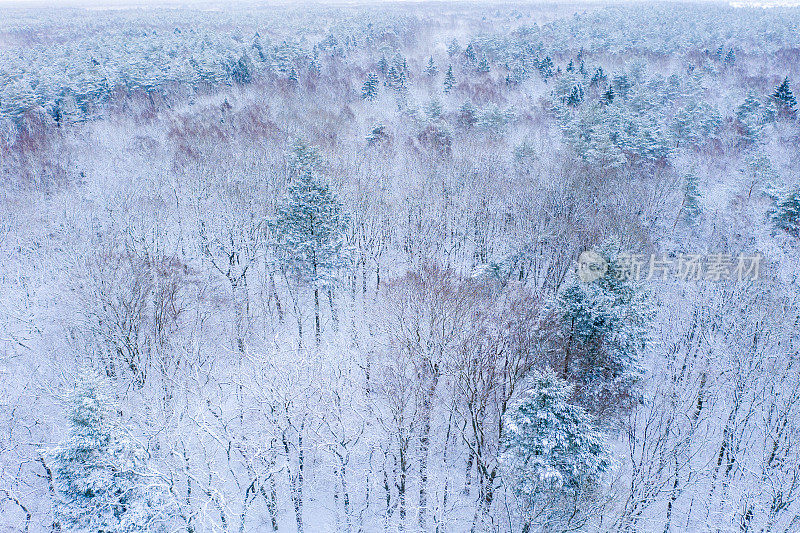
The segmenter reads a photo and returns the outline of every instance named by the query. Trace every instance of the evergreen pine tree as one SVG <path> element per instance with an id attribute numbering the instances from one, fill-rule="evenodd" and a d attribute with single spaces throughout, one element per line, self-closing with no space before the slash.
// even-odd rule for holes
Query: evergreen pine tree
<path id="1" fill-rule="evenodd" d="M 683 216 L 685 222 L 690 225 L 696 224 L 702 212 L 700 202 L 701 194 L 698 187 L 698 177 L 693 173 L 686 175 L 686 181 L 684 189 Z"/>
<path id="2" fill-rule="evenodd" d="M 478 110 L 470 101 L 466 101 L 461 107 L 459 111 L 458 119 L 458 123 L 465 128 L 469 128 L 476 124 L 478 117 Z"/>
<path id="3" fill-rule="evenodd" d="M 436 66 L 432 57 L 430 57 L 426 69 L 426 74 L 431 77 L 435 76 L 438 71 L 437 67 Z"/>
<path id="4" fill-rule="evenodd" d="M 735 115 L 738 121 L 741 134 L 747 141 L 754 142 L 759 140 L 766 120 L 765 111 L 765 107 L 760 100 L 754 93 L 750 92 L 743 103 L 737 107 Z"/>
<path id="5" fill-rule="evenodd" d="M 456 81 L 452 71 L 452 65 L 450 65 L 444 79 L 444 93 L 450 93 L 455 85 Z"/>
<path id="6" fill-rule="evenodd" d="M 315 77 L 319 76 L 321 72 L 320 64 L 317 56 L 314 56 L 309 64 L 308 71 L 310 76 Z"/>
<path id="7" fill-rule="evenodd" d="M 593 75 L 589 84 L 593 87 L 605 82 L 607 77 L 606 76 L 602 69 L 602 67 L 598 67 L 598 68 Z"/>
<path id="8" fill-rule="evenodd" d="M 482 73 L 487 73 L 490 71 L 490 67 L 487 58 L 483 56 L 480 61 L 477 67 L 477 72 Z"/>
<path id="9" fill-rule="evenodd" d="M 457 39 L 454 38 L 450 43 L 448 47 L 448 54 L 450 57 L 454 57 L 460 53 L 460 46 L 457 40 Z"/>
<path id="10" fill-rule="evenodd" d="M 793 118 L 796 113 L 796 108 L 797 102 L 789 86 L 788 76 L 776 89 L 772 96 L 773 101 L 775 102 L 778 108 L 779 115 L 785 117 Z"/>
<path id="11" fill-rule="evenodd" d="M 252 47 L 256 52 L 261 62 L 266 61 L 267 58 L 260 40 L 260 35 L 256 32 L 253 39 Z"/>
<path id="12" fill-rule="evenodd" d="M 604 435 L 595 425 L 591 416 L 582 408 L 569 402 L 575 387 L 548 369 L 535 375 L 529 388 L 511 404 L 503 419 L 503 433 L 501 463 L 512 482 L 512 486 L 523 511 L 523 531 L 557 531 L 557 524 L 579 510 L 579 506 L 570 506 L 578 499 L 589 497 L 599 485 L 603 474 L 611 468 L 610 454 Z"/>
<path id="13" fill-rule="evenodd" d="M 577 275 L 560 293 L 557 299 L 557 310 L 563 325 L 561 349 L 563 363 L 561 368 L 563 377 L 577 383 L 580 398 L 588 408 L 600 411 L 610 408 L 626 408 L 635 397 L 634 388 L 641 375 L 640 355 L 647 343 L 653 310 L 649 295 L 641 286 L 628 264 L 631 256 L 620 253 L 618 241 L 610 241 L 591 253 L 600 258 L 607 267 L 600 277 L 590 281 L 580 280 Z"/>
<path id="14" fill-rule="evenodd" d="M 392 65 L 389 69 L 386 76 L 386 80 L 385 85 L 396 90 L 401 91 L 405 88 L 406 80 L 406 76 L 404 70 L 400 67 Z"/>
<path id="15" fill-rule="evenodd" d="M 600 106 L 592 105 L 585 108 L 568 118 L 563 127 L 565 139 L 570 146 L 586 165 L 592 168 L 603 168 L 611 170 L 619 169 L 625 165 L 626 158 L 623 152 L 614 142 L 615 133 L 612 129 L 613 121 L 609 120 L 609 113 Z"/>
<path id="16" fill-rule="evenodd" d="M 294 181 L 305 175 L 309 174 L 318 173 L 321 165 L 321 157 L 317 148 L 299 141 L 294 143 L 289 154 L 289 159 L 288 163 L 290 175 L 290 181 Z"/>
<path id="17" fill-rule="evenodd" d="M 425 108 L 425 113 L 429 120 L 435 121 L 441 118 L 443 108 L 441 103 L 435 98 L 432 98 L 428 103 Z"/>
<path id="18" fill-rule="evenodd" d="M 406 88 L 407 77 L 406 70 L 408 69 L 404 68 L 399 71 L 397 79 L 396 89 L 401 90 Z"/>
<path id="19" fill-rule="evenodd" d="M 800 186 L 777 198 L 773 207 L 770 211 L 770 216 L 773 222 L 776 227 L 783 230 L 796 237 L 800 237 Z"/>
<path id="20" fill-rule="evenodd" d="M 235 64 L 231 67 L 231 76 L 234 82 L 241 84 L 246 84 L 252 82 L 253 64 L 246 51 Z"/>
<path id="21" fill-rule="evenodd" d="M 633 85 L 626 74 L 619 75 L 615 75 L 612 80 L 612 86 L 614 90 L 615 95 L 622 97 L 623 99 L 627 98 L 629 92 Z"/>
<path id="22" fill-rule="evenodd" d="M 477 117 L 476 126 L 485 130 L 495 135 L 499 135 L 503 133 L 508 125 L 514 118 L 513 112 L 506 110 L 502 110 L 495 104 L 490 104 L 482 109 Z"/>
<path id="23" fill-rule="evenodd" d="M 719 113 L 712 107 L 706 103 L 690 99 L 685 106 L 680 108 L 673 119 L 671 127 L 678 143 L 698 146 L 716 136 L 722 124 L 722 119 Z"/>
<path id="24" fill-rule="evenodd" d="M 477 56 L 474 50 L 472 43 L 469 43 L 465 49 L 464 54 L 465 58 L 468 63 L 473 64 L 477 61 Z"/>
<path id="25" fill-rule="evenodd" d="M 275 224 L 279 255 L 284 265 L 294 276 L 298 282 L 313 289 L 315 313 L 315 340 L 318 345 L 320 340 L 319 293 L 320 289 L 330 289 L 335 282 L 339 270 L 347 264 L 347 256 L 344 249 L 348 221 L 336 196 L 318 172 L 318 157 L 315 150 L 299 142 L 293 149 L 292 161 L 299 161 L 297 177 L 289 186 L 285 200 L 279 207 Z"/>
<path id="26" fill-rule="evenodd" d="M 538 68 L 541 74 L 545 81 L 554 75 L 554 65 L 552 59 L 548 56 L 538 64 Z"/>
<path id="27" fill-rule="evenodd" d="M 377 75 L 373 73 L 369 73 L 367 79 L 364 83 L 362 87 L 362 98 L 366 100 L 372 101 L 377 98 L 378 88 L 379 81 Z"/>
<path id="28" fill-rule="evenodd" d="M 62 531 L 81 533 L 117 533 L 166 531 L 165 521 L 168 517 L 166 492 L 149 469 L 144 448 L 132 441 L 119 425 L 116 405 L 105 379 L 92 370 L 84 370 L 78 377 L 75 387 L 69 396 L 69 437 L 61 446 L 43 453 L 53 475 L 53 484 L 58 500 L 55 508 L 56 520 Z"/>
<path id="29" fill-rule="evenodd" d="M 385 76 L 387 75 L 389 67 L 388 62 L 388 61 L 385 56 L 382 56 L 378 63 L 378 69 L 381 74 Z"/>
<path id="30" fill-rule="evenodd" d="M 566 105 L 573 107 L 577 107 L 583 100 L 583 88 L 579 85 L 573 85 L 566 99 Z"/>
<path id="31" fill-rule="evenodd" d="M 288 73 L 290 69 L 294 55 L 294 51 L 290 44 L 285 41 L 283 41 L 281 45 L 276 47 L 274 55 L 276 65 L 278 72 L 284 73 Z"/>
<path id="32" fill-rule="evenodd" d="M 602 105 L 608 105 L 612 103 L 615 97 L 615 95 L 614 91 L 612 87 L 609 87 L 602 95 L 600 100 Z"/>

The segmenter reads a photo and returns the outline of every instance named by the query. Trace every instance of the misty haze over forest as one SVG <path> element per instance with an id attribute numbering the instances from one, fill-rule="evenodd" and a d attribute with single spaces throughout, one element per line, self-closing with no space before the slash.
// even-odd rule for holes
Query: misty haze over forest
<path id="1" fill-rule="evenodd" d="M 131 4 L 49 7 L 0 5 L 0 532 L 554 533 L 559 532 L 799 532 L 800 518 L 800 126 L 796 96 L 800 80 L 800 7 L 753 8 L 719 3 L 387 3 L 333 5 L 202 4 L 128 9 Z"/>

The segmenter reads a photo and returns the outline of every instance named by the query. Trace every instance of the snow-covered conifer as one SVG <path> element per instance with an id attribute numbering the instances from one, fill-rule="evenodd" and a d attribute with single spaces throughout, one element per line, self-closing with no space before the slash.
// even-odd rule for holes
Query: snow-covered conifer
<path id="1" fill-rule="evenodd" d="M 585 409 L 572 403 L 573 385 L 557 376 L 554 371 L 548 369 L 537 373 L 532 377 L 530 386 L 514 401 L 503 418 L 503 449 L 500 462 L 522 509 L 523 531 L 560 531 L 572 511 L 581 512 L 573 504 L 581 498 L 590 498 L 593 491 L 600 485 L 603 475 L 612 465 L 604 434 L 596 426 L 590 414 Z"/>
<path id="2" fill-rule="evenodd" d="M 128 435 L 118 419 L 117 408 L 107 381 L 93 370 L 85 369 L 77 378 L 74 390 L 69 393 L 69 437 L 59 446 L 44 452 L 45 460 L 53 477 L 53 486 L 56 498 L 55 519 L 62 531 L 79 533 L 134 532 L 151 532 L 166 531 L 169 518 L 168 497 L 160 478 L 149 468 L 146 450 Z"/>

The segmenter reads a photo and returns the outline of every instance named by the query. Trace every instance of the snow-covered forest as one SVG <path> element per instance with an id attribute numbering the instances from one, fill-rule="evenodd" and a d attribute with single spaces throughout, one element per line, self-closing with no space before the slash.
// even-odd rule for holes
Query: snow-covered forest
<path id="1" fill-rule="evenodd" d="M 389 4 L 109 9 L 0 7 L 0 532 L 265 532 L 314 533 L 795 532 L 800 531 L 800 186 L 800 8 L 732 7 L 726 4 Z"/>

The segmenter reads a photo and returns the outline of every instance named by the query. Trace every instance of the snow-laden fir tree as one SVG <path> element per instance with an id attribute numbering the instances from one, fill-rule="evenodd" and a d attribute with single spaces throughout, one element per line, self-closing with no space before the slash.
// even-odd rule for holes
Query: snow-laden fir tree
<path id="1" fill-rule="evenodd" d="M 471 101 L 467 100 L 460 108 L 457 120 L 462 127 L 469 128 L 476 124 L 478 117 L 478 110 Z"/>
<path id="2" fill-rule="evenodd" d="M 770 96 L 778 108 L 778 112 L 779 116 L 791 118 L 795 117 L 797 102 L 789 86 L 788 76 L 776 89 L 774 93 Z"/>
<path id="3" fill-rule="evenodd" d="M 616 132 L 612 129 L 614 113 L 608 112 L 608 109 L 598 105 L 585 106 L 572 114 L 566 113 L 562 130 L 567 143 L 587 166 L 596 168 L 613 169 L 618 169 L 624 166 L 626 162 L 626 157 L 620 148 L 615 144 Z"/>
<path id="4" fill-rule="evenodd" d="M 116 404 L 110 392 L 108 381 L 92 370 L 86 369 L 78 375 L 74 389 L 69 395 L 69 438 L 59 446 L 43 452 L 44 460 L 52 474 L 55 497 L 55 521 L 63 532 L 98 533 L 154 532 L 167 530 L 165 521 L 172 510 L 168 506 L 167 492 L 156 475 L 148 467 L 146 450 L 129 437 L 119 423 Z"/>
<path id="5" fill-rule="evenodd" d="M 545 82 L 554 75 L 555 71 L 555 67 L 553 62 L 550 56 L 546 56 L 543 60 L 537 62 L 537 67 Z"/>
<path id="6" fill-rule="evenodd" d="M 238 84 L 246 84 L 252 81 L 254 66 L 251 59 L 246 52 L 242 54 L 239 60 L 232 65 L 230 69 L 231 70 L 230 75 L 234 82 Z"/>
<path id="7" fill-rule="evenodd" d="M 602 67 L 598 67 L 592 77 L 590 82 L 590 86 L 595 87 L 606 82 L 607 78 L 606 74 L 603 71 Z"/>
<path id="8" fill-rule="evenodd" d="M 321 156 L 318 149 L 301 141 L 297 141 L 293 145 L 288 155 L 288 163 L 290 182 L 306 174 L 319 173 L 321 164 Z"/>
<path id="9" fill-rule="evenodd" d="M 450 65 L 446 73 L 443 84 L 445 93 L 450 93 L 455 85 L 456 81 L 452 69 L 452 65 Z"/>
<path id="10" fill-rule="evenodd" d="M 702 212 L 700 201 L 702 196 L 699 190 L 697 176 L 693 173 L 689 173 L 686 177 L 684 189 L 684 198 L 682 211 L 684 221 L 691 226 L 696 224 Z"/>
<path id="11" fill-rule="evenodd" d="M 466 60 L 469 64 L 473 64 L 477 62 L 477 56 L 473 46 L 470 42 L 464 50 L 464 55 Z"/>
<path id="12" fill-rule="evenodd" d="M 629 407 L 636 399 L 636 385 L 642 374 L 640 357 L 649 339 L 650 325 L 654 315 L 654 310 L 650 295 L 641 284 L 639 274 L 649 275 L 643 258 L 621 252 L 619 242 L 612 238 L 593 252 L 606 267 L 601 276 L 587 282 L 575 275 L 560 292 L 557 298 L 556 309 L 561 325 L 556 358 L 559 364 L 562 377 L 577 384 L 577 396 L 585 407 L 599 413 Z M 663 271 L 656 270 L 656 276 L 661 276 Z"/>
<path id="13" fill-rule="evenodd" d="M 613 88 L 609 87 L 601 96 L 600 101 L 602 105 L 610 105 L 614 100 L 615 94 Z"/>
<path id="14" fill-rule="evenodd" d="M 373 73 L 368 73 L 367 79 L 364 83 L 362 87 L 362 91 L 361 95 L 363 99 L 371 101 L 375 100 L 377 97 L 379 82 L 377 75 Z"/>
<path id="15" fill-rule="evenodd" d="M 406 86 L 406 75 L 404 70 L 395 66 L 391 66 L 386 74 L 386 78 L 385 85 L 398 91 L 402 91 Z"/>
<path id="16" fill-rule="evenodd" d="M 454 37 L 448 46 L 448 56 L 453 57 L 459 54 L 461 50 L 458 41 Z"/>
<path id="17" fill-rule="evenodd" d="M 770 211 L 770 217 L 774 225 L 778 228 L 783 230 L 796 237 L 800 237 L 800 186 L 790 191 L 777 197 L 774 205 Z"/>
<path id="18" fill-rule="evenodd" d="M 427 65 L 425 71 L 428 76 L 431 77 L 435 76 L 438 71 L 438 70 L 434 62 L 433 57 L 430 57 Z"/>
<path id="19" fill-rule="evenodd" d="M 291 160 L 295 162 L 296 176 L 288 188 L 287 195 L 278 209 L 275 225 L 278 254 L 282 263 L 298 282 L 313 289 L 315 316 L 315 340 L 319 345 L 321 332 L 320 327 L 319 290 L 327 290 L 333 307 L 331 290 L 336 281 L 339 270 L 349 263 L 345 248 L 345 242 L 348 220 L 344 213 L 340 202 L 318 170 L 318 151 L 298 142 L 291 153 Z"/>
<path id="20" fill-rule="evenodd" d="M 258 32 L 256 32 L 253 38 L 252 42 L 251 47 L 255 52 L 258 59 L 263 62 L 267 60 L 267 56 L 265 52 L 264 48 L 261 42 L 261 38 Z"/>
<path id="21" fill-rule="evenodd" d="M 629 92 L 633 85 L 626 74 L 621 74 L 619 75 L 615 75 L 612 79 L 612 86 L 614 90 L 614 93 L 622 98 L 627 98 Z"/>
<path id="22" fill-rule="evenodd" d="M 515 116 L 512 110 L 508 109 L 504 110 L 500 109 L 496 104 L 491 104 L 481 109 L 477 117 L 476 126 L 486 131 L 495 135 L 503 134 L 510 123 L 514 120 Z"/>
<path id="23" fill-rule="evenodd" d="M 581 85 L 576 85 L 571 87 L 568 97 L 566 99 L 566 105 L 573 107 L 577 107 L 583 100 L 583 91 Z"/>
<path id="24" fill-rule="evenodd" d="M 755 142 L 760 139 L 766 119 L 765 112 L 765 107 L 759 98 L 753 92 L 749 92 L 743 103 L 737 107 L 735 116 L 738 122 L 739 130 L 743 138 L 749 142 Z"/>
<path id="25" fill-rule="evenodd" d="M 321 68 L 319 60 L 316 54 L 309 63 L 308 70 L 309 75 L 313 77 L 319 76 L 321 73 Z"/>
<path id="26" fill-rule="evenodd" d="M 558 377 L 554 371 L 547 369 L 534 375 L 529 388 L 513 401 L 503 418 L 501 463 L 505 477 L 511 481 L 511 487 L 518 500 L 523 532 L 536 531 L 548 532 L 573 530 L 585 520 L 585 510 L 601 482 L 602 476 L 611 468 L 611 461 L 604 434 L 595 425 L 591 415 L 583 408 L 571 403 L 574 385 Z"/>
<path id="27" fill-rule="evenodd" d="M 385 76 L 387 75 L 389 66 L 387 58 L 383 55 L 378 62 L 378 68 L 379 72 Z"/>
<path id="28" fill-rule="evenodd" d="M 425 105 L 425 113 L 427 117 L 430 121 L 435 121 L 442 117 L 441 116 L 443 111 L 442 105 L 437 98 L 433 98 Z"/>
<path id="29" fill-rule="evenodd" d="M 722 119 L 718 111 L 709 105 L 698 101 L 690 101 L 678 111 L 672 122 L 672 129 L 678 142 L 682 144 L 698 146 L 716 136 L 722 124 Z"/>
<path id="30" fill-rule="evenodd" d="M 632 154 L 640 161 L 649 162 L 663 162 L 670 158 L 675 150 L 675 142 L 673 134 L 662 120 L 659 114 L 652 109 L 637 109 L 631 106 L 631 99 L 620 101 L 621 114 L 619 118 L 621 123 L 618 130 L 618 134 L 616 142 L 621 149 L 627 153 Z"/>

